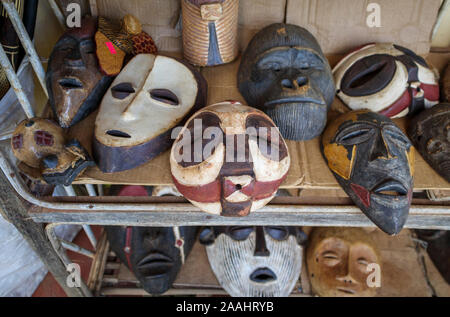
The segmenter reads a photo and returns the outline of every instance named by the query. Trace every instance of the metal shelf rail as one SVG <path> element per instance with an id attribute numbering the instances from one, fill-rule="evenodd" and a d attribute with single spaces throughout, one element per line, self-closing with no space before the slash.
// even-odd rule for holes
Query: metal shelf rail
<path id="1" fill-rule="evenodd" d="M 85 184 L 90 197 L 76 197 L 72 187 L 66 187 L 67 196 L 60 199 L 39 198 L 31 194 L 12 158 L 9 140 L 0 141 L 0 210 L 6 219 L 13 223 L 24 236 L 68 295 L 73 296 L 88 296 L 92 295 L 84 282 L 80 288 L 68 288 L 66 281 L 69 275 L 66 269 L 69 260 L 64 249 L 68 249 L 92 257 L 92 253 L 68 242 L 59 240 L 54 234 L 53 228 L 61 224 L 82 224 L 94 248 L 97 243 L 89 225 L 166 226 L 241 225 L 269 225 L 324 226 L 339 226 L 368 227 L 373 225 L 356 206 L 348 204 L 344 205 L 329 204 L 291 203 L 277 203 L 277 198 L 272 203 L 244 218 L 230 218 L 206 214 L 188 202 L 166 202 L 162 197 L 150 198 L 142 202 L 126 200 L 116 197 L 96 197 L 95 189 L 89 184 Z M 450 230 L 450 209 L 447 204 L 440 205 L 424 202 L 420 205 L 412 205 L 406 227 Z M 45 73 L 32 43 L 11 0 L 1 0 L 12 21 L 43 90 L 47 95 L 44 78 Z M 10 82 L 27 117 L 34 117 L 33 108 L 23 91 L 19 81 L 1 45 L 0 46 L 0 64 L 5 71 Z M 60 21 L 62 14 L 52 0 L 52 7 Z M 42 223 L 48 223 L 45 231 Z"/>

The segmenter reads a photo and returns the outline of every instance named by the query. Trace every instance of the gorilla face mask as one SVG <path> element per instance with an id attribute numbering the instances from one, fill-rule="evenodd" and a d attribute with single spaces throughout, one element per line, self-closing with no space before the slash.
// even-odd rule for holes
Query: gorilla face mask
<path id="1" fill-rule="evenodd" d="M 450 182 L 450 104 L 441 104 L 422 112 L 411 121 L 408 131 L 408 134 L 419 152 L 423 157 L 437 172 L 449 182 Z"/>
<path id="2" fill-rule="evenodd" d="M 104 172 L 116 172 L 130 169 L 145 163 L 167 149 L 172 144 L 171 133 L 172 128 L 181 123 L 188 114 L 204 106 L 206 101 L 206 83 L 199 73 L 189 66 L 172 58 L 147 54 L 139 54 L 130 61 L 115 80 L 103 98 L 95 123 L 94 156 L 99 167 Z"/>
<path id="3" fill-rule="evenodd" d="M 46 84 L 49 95 L 49 101 L 53 111 L 60 125 L 64 128 L 70 127 L 80 121 L 97 108 L 105 92 L 112 80 L 112 78 L 103 75 L 99 68 L 95 52 L 95 47 L 94 36 L 97 26 L 96 18 L 86 18 L 82 20 L 81 28 L 73 28 L 68 30 L 59 40 L 56 44 L 49 59 L 48 69 L 46 75 Z"/>
<path id="4" fill-rule="evenodd" d="M 359 208 L 381 229 L 390 235 L 399 233 L 406 221 L 411 203 L 413 187 L 414 161 L 414 149 L 407 137 L 388 117 L 365 110 L 360 110 L 347 113 L 342 115 L 328 125 L 322 137 L 322 148 L 323 154 L 338 182 Z"/>
<path id="5" fill-rule="evenodd" d="M 315 38 L 307 30 L 297 26 L 288 24 L 273 24 L 259 31 L 252 40 L 243 55 L 238 74 L 238 86 L 241 93 L 250 106 L 262 109 L 272 118 L 284 137 L 291 140 L 310 140 L 321 134 L 326 124 L 328 110 L 334 98 L 335 89 L 330 67 Z"/>
<path id="6" fill-rule="evenodd" d="M 338 97 L 352 110 L 368 109 L 393 118 L 405 116 L 409 113 L 414 113 L 437 104 L 439 100 L 439 86 L 434 72 L 430 69 L 425 60 L 406 48 L 392 44 L 369 44 L 349 54 L 333 69 Z"/>
<path id="7" fill-rule="evenodd" d="M 204 211 L 217 215 L 230 216 L 245 216 L 251 211 L 257 210 L 267 204 L 275 195 L 278 188 L 285 178 L 290 166 L 290 158 L 286 144 L 271 120 L 263 112 L 236 102 L 223 102 L 203 109 L 192 116 L 178 135 L 171 150 L 170 160 L 172 176 L 176 187 L 183 196 Z"/>
<path id="8" fill-rule="evenodd" d="M 317 228 L 312 231 L 306 255 L 306 260 L 309 276 L 313 290 L 317 295 L 331 297 L 354 296 L 358 297 L 365 296 L 372 296 L 376 295 L 376 288 L 369 287 L 367 281 L 369 275 L 373 270 L 368 270 L 368 265 L 373 264 L 381 265 L 381 260 L 378 254 L 379 253 L 371 239 L 369 234 L 362 229 L 358 228 Z"/>
<path id="9" fill-rule="evenodd" d="M 302 245 L 306 242 L 306 235 L 297 227 L 214 227 L 204 229 L 200 236 L 200 243 L 205 244 L 209 262 L 213 271 L 221 286 L 233 297 L 286 297 L 291 293 L 299 277 L 302 265 L 303 249 Z"/>

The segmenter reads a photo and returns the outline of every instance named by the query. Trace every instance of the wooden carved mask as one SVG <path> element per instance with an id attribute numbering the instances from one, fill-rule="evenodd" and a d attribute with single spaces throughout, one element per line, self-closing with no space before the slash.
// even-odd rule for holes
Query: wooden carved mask
<path id="1" fill-rule="evenodd" d="M 56 118 L 61 126 L 65 128 L 69 127 L 80 121 L 97 108 L 105 92 L 112 80 L 110 77 L 103 75 L 99 68 L 95 51 L 94 35 L 97 27 L 97 21 L 93 18 L 84 18 L 81 23 L 81 28 L 72 28 L 65 32 L 55 45 L 51 54 L 46 75 L 46 84 L 49 95 L 49 101 Z"/>
<path id="2" fill-rule="evenodd" d="M 273 123 L 263 112 L 236 102 L 224 102 L 204 108 L 193 115 L 180 132 L 173 145 L 170 156 L 171 171 L 175 185 L 181 194 L 200 209 L 209 213 L 225 216 L 245 216 L 251 211 L 257 210 L 267 204 L 275 195 L 278 188 L 285 178 L 290 166 L 290 158 L 286 144 Z"/>
<path id="3" fill-rule="evenodd" d="M 443 103 L 426 110 L 422 112 L 413 119 L 409 125 L 408 134 L 414 145 L 425 160 L 443 177 L 450 183 L 450 104 L 446 103 Z"/>
<path id="4" fill-rule="evenodd" d="M 198 227 L 135 227 L 113 226 L 105 226 L 106 233 L 112 249 L 120 259 L 135 275 L 140 282 L 145 291 L 151 294 L 161 294 L 167 291 L 172 285 L 176 278 L 178 273 L 190 252 L 195 242 L 198 230 Z M 118 191 L 118 196 L 148 196 L 147 188 L 140 186 L 124 186 Z"/>
<path id="5" fill-rule="evenodd" d="M 424 59 L 406 48 L 393 44 L 369 44 L 350 53 L 333 69 L 338 97 L 352 110 L 368 109 L 393 118 L 405 116 L 409 113 L 414 113 L 423 109 L 431 107 L 439 102 L 439 85 L 435 74 L 430 68 Z"/>
<path id="6" fill-rule="evenodd" d="M 57 185 L 63 185 L 67 186 L 71 184 L 73 180 L 89 166 L 95 165 L 87 152 L 77 140 L 66 140 L 63 129 L 55 123 L 49 120 L 40 118 L 25 119 L 16 127 L 11 140 L 11 144 L 14 155 L 23 163 L 32 168 L 39 169 L 44 179 L 48 184 Z"/>
<path id="7" fill-rule="evenodd" d="M 327 112 L 333 101 L 335 93 L 333 78 L 329 64 L 315 38 L 306 29 L 290 24 L 273 24 L 258 32 L 251 41 L 243 55 L 238 73 L 238 86 L 241 93 L 249 105 L 260 109 L 268 114 L 279 128 L 281 133 L 286 139 L 295 140 L 307 140 L 315 138 L 321 134 L 326 124 Z"/>
<path id="8" fill-rule="evenodd" d="M 381 229 L 390 235 L 399 233 L 406 221 L 411 203 L 413 187 L 414 161 L 414 149 L 406 135 L 388 118 L 382 115 L 365 110 L 360 110 L 347 113 L 340 116 L 328 125 L 322 137 L 322 152 L 330 168 L 340 185 L 360 209 Z"/>
<path id="9" fill-rule="evenodd" d="M 376 288 L 368 286 L 367 280 L 369 275 L 373 270 L 368 270 L 368 265 L 373 264 L 381 265 L 381 259 L 378 251 L 369 234 L 362 229 L 358 228 L 316 228 L 311 233 L 306 252 L 306 260 L 309 276 L 313 291 L 319 296 L 332 297 L 354 296 L 359 297 L 376 295 Z"/>
<path id="10" fill-rule="evenodd" d="M 204 106 L 206 101 L 206 82 L 200 74 L 189 66 L 175 59 L 159 55 L 145 54 L 139 54 L 132 59 L 121 72 L 108 90 L 103 99 L 95 122 L 94 157 L 99 167 L 103 172 L 116 172 L 131 169 L 147 162 L 170 147 L 173 141 L 171 137 L 171 131 L 176 125 L 181 124 L 186 116 Z"/>
<path id="11" fill-rule="evenodd" d="M 303 255 L 303 246 L 308 238 L 299 227 L 267 227 L 210 227 L 203 229 L 200 235 L 200 242 L 205 245 L 209 262 L 213 271 L 221 286 L 233 297 L 284 297 L 289 296 L 296 284 L 301 272 Z"/>

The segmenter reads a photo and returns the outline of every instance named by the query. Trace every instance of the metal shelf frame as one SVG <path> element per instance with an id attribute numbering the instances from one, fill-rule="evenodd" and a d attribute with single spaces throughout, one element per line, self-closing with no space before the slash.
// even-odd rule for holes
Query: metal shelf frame
<path id="1" fill-rule="evenodd" d="M 81 224 L 95 248 L 96 242 L 89 225 L 163 226 L 247 225 L 334 226 L 369 227 L 374 226 L 366 216 L 355 206 L 348 203 L 338 205 L 332 202 L 315 204 L 298 202 L 290 203 L 280 203 L 276 199 L 270 204 L 244 218 L 230 218 L 207 214 L 187 202 L 167 202 L 161 197 L 152 198 L 139 202 L 110 197 L 92 197 L 96 195 L 93 185 L 85 184 L 90 197 L 75 197 L 70 187 L 66 189 L 68 196 L 60 199 L 38 198 L 33 195 L 23 180 L 12 156 L 9 141 L 0 141 L 0 211 L 7 220 L 13 223 L 24 236 L 68 295 L 73 296 L 90 296 L 91 292 L 84 282 L 79 289 L 68 287 L 66 281 L 69 273 L 65 270 L 69 260 L 64 249 L 69 249 L 90 256 L 89 251 L 79 249 L 74 245 L 58 239 L 53 232 L 54 227 L 61 224 Z M 437 229 L 450 230 L 450 208 L 448 203 L 438 204 L 423 202 L 412 206 L 405 228 Z M 14 6 L 10 0 L 1 0 L 11 19 L 43 90 L 47 95 L 44 78 L 45 74 L 39 58 Z M 1 45 L 0 46 L 0 64 L 5 71 L 10 82 L 27 117 L 34 117 L 33 108 L 23 91 L 19 81 Z M 57 7 L 51 0 L 52 8 L 58 18 L 62 17 Z M 43 222 L 48 224 L 44 231 Z"/>

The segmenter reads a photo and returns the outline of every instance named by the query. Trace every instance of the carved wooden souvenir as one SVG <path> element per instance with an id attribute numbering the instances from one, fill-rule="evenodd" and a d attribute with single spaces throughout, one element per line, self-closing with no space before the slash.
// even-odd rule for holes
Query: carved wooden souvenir
<path id="1" fill-rule="evenodd" d="M 135 275 L 140 282 L 145 291 L 151 294 L 161 294 L 167 291 L 172 285 L 181 267 L 184 263 L 192 248 L 196 239 L 198 227 L 143 227 L 105 226 L 105 228 L 111 248 L 120 259 Z M 142 186 L 124 186 L 119 192 L 118 196 L 146 196 L 147 192 L 146 188 Z"/>
<path id="2" fill-rule="evenodd" d="M 367 282 L 369 275 L 374 272 L 374 268 L 368 270 L 368 265 L 378 265 L 382 273 L 381 260 L 378 249 L 367 232 L 360 228 L 316 228 L 311 232 L 306 253 L 306 260 L 309 278 L 314 293 L 320 296 L 329 297 L 346 297 L 350 296 L 361 297 L 370 297 L 376 295 L 377 287 L 369 287 Z"/>
<path id="3" fill-rule="evenodd" d="M 68 29 L 58 41 L 55 46 L 51 54 L 46 75 L 46 83 L 49 95 L 49 101 L 53 111 L 60 125 L 64 128 L 70 127 L 80 121 L 97 108 L 105 92 L 112 80 L 111 78 L 103 75 L 100 71 L 95 53 L 94 35 L 96 31 L 97 23 L 95 18 L 84 18 L 81 23 L 81 28 L 74 28 Z"/>
<path id="4" fill-rule="evenodd" d="M 191 117 L 180 132 L 173 145 L 170 156 L 171 171 L 175 185 L 179 191 L 184 197 L 204 211 L 213 214 L 225 216 L 244 216 L 266 205 L 275 195 L 279 187 L 285 178 L 290 166 L 290 158 L 286 144 L 272 120 L 259 110 L 241 104 L 237 102 L 230 101 L 213 105 L 200 110 Z"/>
<path id="5" fill-rule="evenodd" d="M 102 171 L 107 173 L 128 170 L 145 163 L 169 148 L 172 143 L 171 132 L 174 127 L 183 123 L 184 118 L 204 106 L 206 102 L 206 82 L 202 76 L 188 64 L 169 57 L 146 54 L 139 54 L 130 61 L 115 80 L 103 98 L 95 125 L 95 136 L 93 146 L 94 157 L 98 166 Z"/>
<path id="6" fill-rule="evenodd" d="M 408 131 L 408 135 L 418 151 L 429 164 L 436 171 L 450 183 L 450 103 L 443 103 L 426 110 L 417 115 L 410 123 Z"/>
<path id="7" fill-rule="evenodd" d="M 352 110 L 369 109 L 374 112 L 378 112 L 392 118 L 402 117 L 420 111 L 424 108 L 431 107 L 439 102 L 439 85 L 435 74 L 424 59 L 408 49 L 391 43 L 369 44 L 352 52 L 339 62 L 333 70 L 336 84 L 337 96 Z"/>
<path id="8" fill-rule="evenodd" d="M 208 227 L 203 229 L 200 235 L 200 242 L 205 245 L 209 262 L 214 273 L 221 286 L 233 297 L 284 297 L 289 296 L 296 284 L 302 269 L 303 246 L 308 238 L 299 227 L 267 227 Z"/>
<path id="9" fill-rule="evenodd" d="M 23 120 L 16 128 L 11 139 L 11 144 L 14 155 L 22 162 L 32 168 L 40 169 L 43 178 L 48 184 L 68 186 L 80 174 L 89 166 L 95 165 L 87 152 L 80 144 L 77 140 L 71 140 L 67 142 L 62 128 L 50 120 L 37 118 Z"/>
<path id="10" fill-rule="evenodd" d="M 194 65 L 203 66 L 211 66 L 223 64 L 233 61 L 238 56 L 238 44 L 237 37 L 239 0 L 181 0 L 183 30 L 182 34 L 183 42 L 183 51 L 185 59 Z"/>
<path id="11" fill-rule="evenodd" d="M 157 49 L 152 38 L 146 33 L 142 31 L 142 26 L 138 19 L 128 13 L 121 21 L 113 21 L 99 16 L 99 23 L 98 30 L 95 35 L 96 45 L 97 45 L 96 52 L 100 66 L 104 73 L 110 76 L 115 76 L 120 72 L 123 66 L 126 55 L 134 55 L 147 53 L 150 54 L 157 54 Z"/>
<path id="12" fill-rule="evenodd" d="M 426 250 L 434 264 L 448 284 L 450 284 L 450 231 L 436 230 L 415 230 L 419 239 L 425 241 L 427 244 Z"/>
<path id="13" fill-rule="evenodd" d="M 450 103 L 450 63 L 449 63 L 446 68 L 445 72 L 443 76 L 442 85 L 443 93 L 442 91 L 443 97 L 443 101 L 446 102 Z"/>
<path id="14" fill-rule="evenodd" d="M 307 140 L 312 139 L 320 135 L 325 127 L 327 118 L 327 112 L 334 98 L 335 92 L 334 83 L 329 64 L 314 36 L 305 29 L 295 25 L 278 23 L 270 25 L 257 33 L 252 39 L 242 57 L 238 73 L 238 86 L 241 93 L 249 105 L 261 109 L 268 114 L 279 128 L 281 133 L 286 139 L 295 140 Z"/>
<path id="15" fill-rule="evenodd" d="M 412 198 L 414 167 L 414 149 L 407 137 L 393 121 L 383 115 L 365 110 L 360 110 L 347 113 L 340 116 L 328 125 L 322 137 L 322 152 L 330 168 L 340 185 L 364 214 L 381 229 L 390 235 L 399 233 L 407 219 Z"/>

